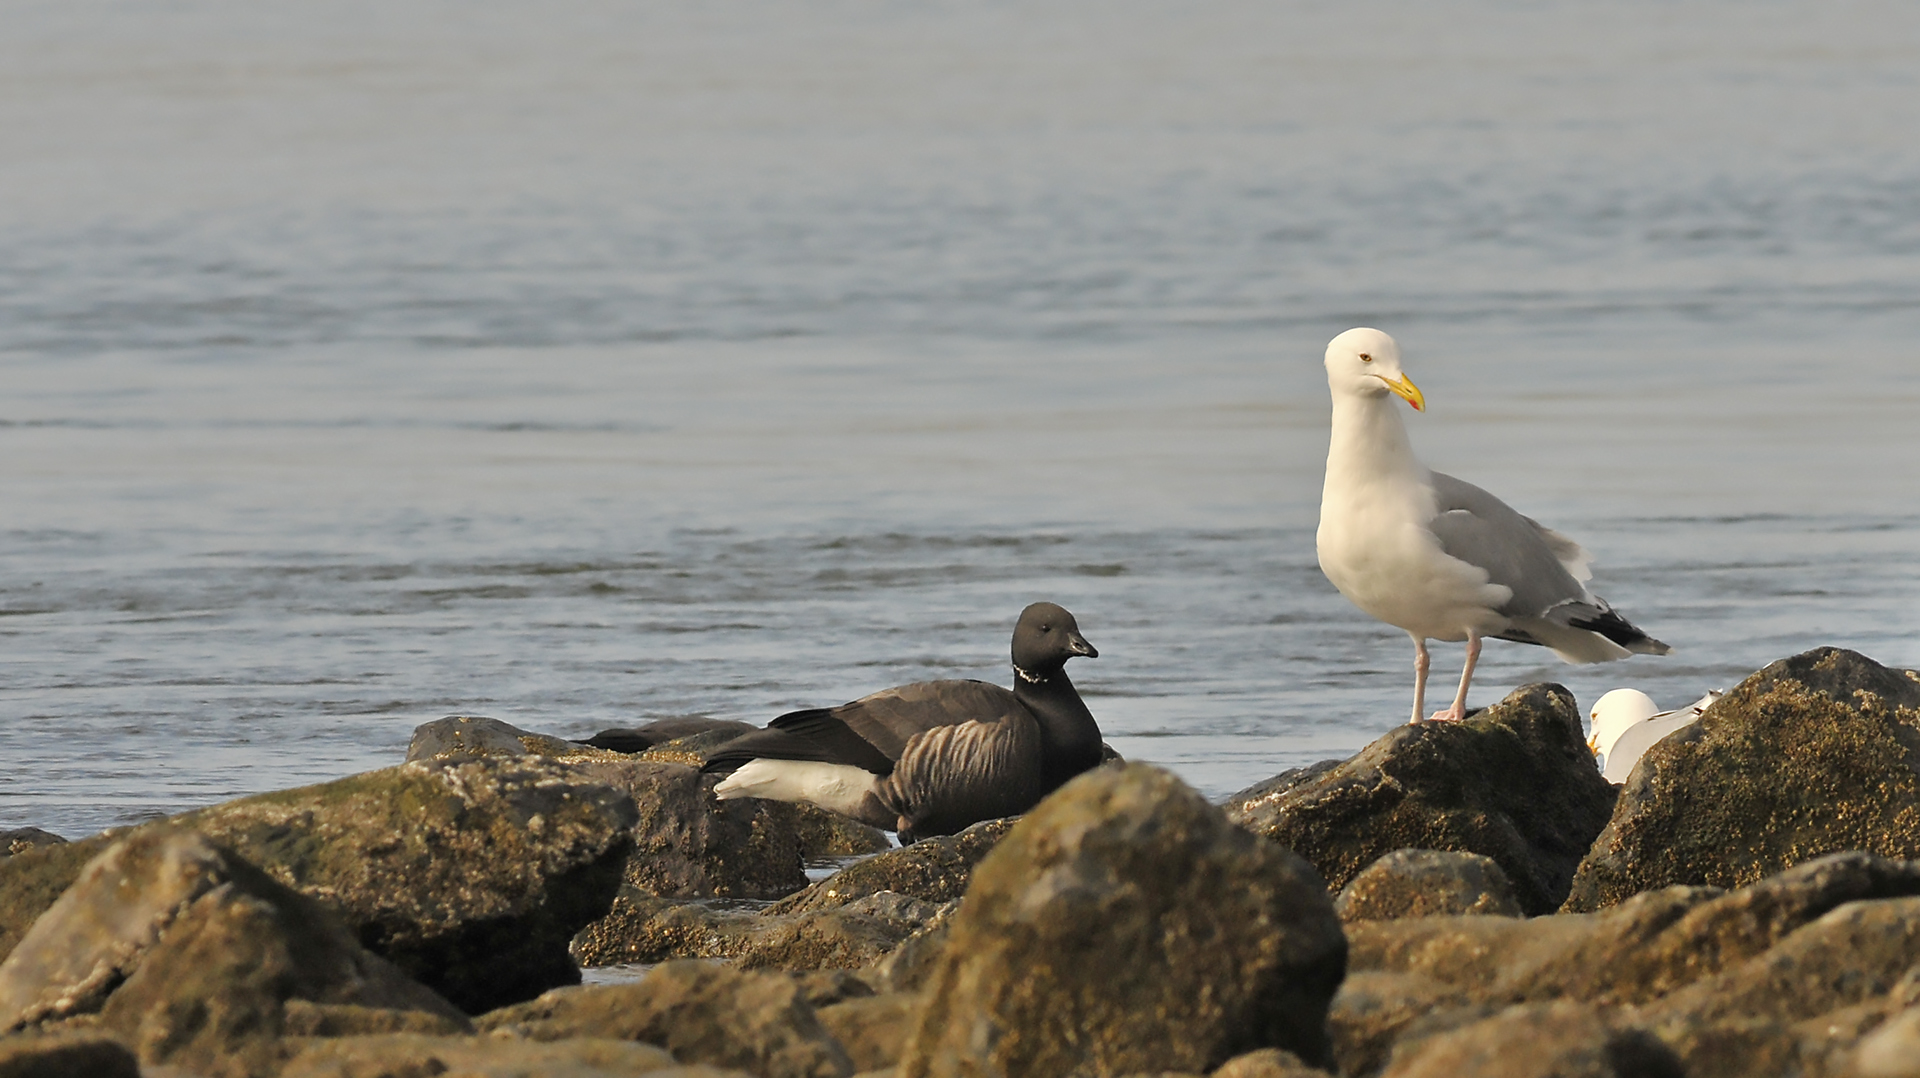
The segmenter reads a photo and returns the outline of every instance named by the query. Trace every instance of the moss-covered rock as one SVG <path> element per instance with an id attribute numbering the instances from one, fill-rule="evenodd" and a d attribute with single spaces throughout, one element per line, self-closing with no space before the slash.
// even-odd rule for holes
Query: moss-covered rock
<path id="1" fill-rule="evenodd" d="M 1920 854 L 1920 675 L 1889 669 L 1855 652 L 1828 647 L 1780 660 L 1750 676 L 1707 709 L 1697 722 L 1658 743 L 1644 755 L 1625 785 L 1610 820 L 1581 865 L 1565 907 L 1570 911 L 1595 910 L 1621 901 L 1636 893 L 1677 884 L 1740 887 L 1829 852 L 1858 849 L 1905 860 Z"/>
<path id="2" fill-rule="evenodd" d="M 1345 941 L 1322 879 L 1300 857 L 1236 828 L 1215 808 L 1169 773 L 1146 765 L 1100 768 L 1071 781 L 1025 816 L 975 869 L 899 1071 L 906 1078 L 940 1075 L 1066 1076 L 1176 1070 L 1201 1073 L 1249 1050 L 1279 1046 L 1321 1063 L 1327 1060 L 1326 1009 L 1345 967 Z"/>
<path id="3" fill-rule="evenodd" d="M 1376 920 L 1455 914 L 1474 915 L 1520 916 L 1522 911 L 1505 874 L 1491 858 L 1464 852 L 1408 849 L 1387 854 L 1362 871 L 1341 890 L 1334 907 L 1343 921 Z"/>
<path id="4" fill-rule="evenodd" d="M 1399 848 L 1417 848 L 1481 854 L 1497 862 L 1512 884 L 1522 909 L 1531 915 L 1552 911 L 1566 898 L 1576 867 L 1609 818 L 1616 791 L 1601 776 L 1585 743 L 1580 715 L 1571 694 L 1559 685 L 1538 684 L 1521 687 L 1498 704 L 1458 723 L 1402 724 L 1351 759 L 1283 775 L 1234 796 L 1225 804 L 1229 817 L 1250 830 L 1295 851 L 1314 865 L 1337 891 L 1377 859 Z"/>
<path id="5" fill-rule="evenodd" d="M 564 762 L 528 757 L 453 756 L 417 762 L 308 787 L 244 798 L 154 824 L 197 830 L 283 884 L 327 903 L 346 920 L 362 944 L 469 1010 L 480 1010 L 579 979 L 566 947 L 578 929 L 605 913 L 617 891 L 636 815 L 631 799 Z M 109 834 L 78 842 L 32 850 L 0 862 L 0 919 L 11 933 L 46 909 L 77 875 L 82 864 L 117 836 Z"/>

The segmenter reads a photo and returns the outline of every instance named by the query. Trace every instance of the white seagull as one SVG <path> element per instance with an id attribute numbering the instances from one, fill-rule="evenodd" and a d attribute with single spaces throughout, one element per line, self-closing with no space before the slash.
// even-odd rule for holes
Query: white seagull
<path id="1" fill-rule="evenodd" d="M 1709 706 L 1724 694 L 1714 689 L 1687 707 L 1661 712 L 1648 695 L 1640 690 L 1621 687 L 1602 694 L 1590 712 L 1592 735 L 1587 743 L 1608 782 L 1624 783 L 1640 757 L 1657 742 L 1697 720 Z"/>
<path id="2" fill-rule="evenodd" d="M 1485 636 L 1545 646 L 1569 663 L 1606 662 L 1633 654 L 1667 654 L 1672 649 L 1639 630 L 1586 588 L 1591 556 L 1570 538 L 1537 524 L 1483 489 L 1427 468 L 1415 457 L 1394 400 L 1395 396 L 1424 411 L 1424 395 L 1402 372 L 1398 347 L 1390 336 L 1374 328 L 1353 328 L 1332 339 L 1324 356 L 1333 404 L 1331 437 L 1317 540 L 1319 566 L 1340 592 L 1367 614 L 1407 631 L 1416 646 L 1412 722 L 1421 721 L 1430 662 L 1427 639 L 1467 642 L 1459 689 L 1449 709 L 1432 714 L 1431 720 L 1457 720 L 1465 716 L 1468 691 Z"/>

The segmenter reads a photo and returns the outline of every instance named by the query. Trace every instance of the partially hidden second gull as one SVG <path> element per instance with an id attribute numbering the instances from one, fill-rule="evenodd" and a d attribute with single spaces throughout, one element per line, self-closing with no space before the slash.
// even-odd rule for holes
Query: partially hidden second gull
<path id="1" fill-rule="evenodd" d="M 1605 778 L 1612 783 L 1624 783 L 1641 756 L 1657 742 L 1696 721 L 1708 707 L 1724 694 L 1718 690 L 1711 691 L 1687 707 L 1660 712 L 1651 698 L 1639 689 L 1622 688 L 1603 693 L 1590 711 L 1592 735 L 1588 744 Z"/>
<path id="2" fill-rule="evenodd" d="M 1427 640 L 1466 641 L 1464 668 L 1452 706 L 1431 716 L 1431 720 L 1457 720 L 1465 716 L 1468 691 L 1484 637 L 1546 646 L 1570 664 L 1609 661 L 1635 654 L 1668 654 L 1672 649 L 1642 632 L 1587 589 L 1590 555 L 1576 542 L 1525 517 L 1487 491 L 1424 466 L 1414 454 L 1394 397 L 1424 411 L 1424 395 L 1402 372 L 1398 345 L 1384 331 L 1355 327 L 1332 339 L 1324 355 L 1333 405 L 1331 438 L 1317 538 L 1319 566 L 1339 591 L 1363 611 L 1408 633 L 1415 643 L 1415 686 L 1411 722 L 1421 722 L 1430 661 Z"/>

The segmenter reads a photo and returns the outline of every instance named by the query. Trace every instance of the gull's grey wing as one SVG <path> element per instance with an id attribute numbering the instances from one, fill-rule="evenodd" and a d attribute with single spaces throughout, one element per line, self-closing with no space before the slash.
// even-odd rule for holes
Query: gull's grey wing
<path id="1" fill-rule="evenodd" d="M 1432 478 L 1440 514 L 1429 524 L 1446 554 L 1488 571 L 1491 582 L 1508 587 L 1513 595 L 1499 612 L 1512 617 L 1536 617 L 1560 605 L 1591 600 L 1588 592 L 1563 561 L 1562 553 L 1575 556 L 1584 568 L 1585 553 L 1577 544 L 1537 524 L 1483 489 L 1435 471 Z"/>

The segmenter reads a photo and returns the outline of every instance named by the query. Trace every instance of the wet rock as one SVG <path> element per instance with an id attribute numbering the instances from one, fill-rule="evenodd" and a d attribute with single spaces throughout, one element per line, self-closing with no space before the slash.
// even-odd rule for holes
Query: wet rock
<path id="1" fill-rule="evenodd" d="M 36 827 L 27 827 L 0 831 L 0 860 L 28 850 L 44 846 L 64 844 L 69 841 L 60 836 Z"/>
<path id="2" fill-rule="evenodd" d="M 615 1075 L 656 1075 L 660 1078 L 690 1074 L 678 1067 L 671 1055 L 658 1047 L 621 1040 L 583 1038 L 553 1043 L 529 1042 L 489 1037 L 430 1037 L 400 1034 L 319 1040 L 306 1043 L 280 1073 L 279 1078 L 424 1078 L 437 1075 L 452 1078 L 605 1078 Z M 704 1071 L 710 1075 L 740 1075 L 737 1071 Z"/>
<path id="3" fill-rule="evenodd" d="M 135 1055 L 116 1041 L 98 1033 L 70 1032 L 57 1034 L 28 1034 L 0 1037 L 0 1078 L 142 1078 Z"/>
<path id="4" fill-rule="evenodd" d="M 451 1004 L 362 948 L 329 908 L 276 882 L 193 831 L 149 827 L 112 846 L 84 868 L 75 884 L 42 916 L 0 967 L 0 1021 L 15 1028 L 97 1013 L 100 1026 L 136 1048 L 143 1063 L 180 1067 L 203 1074 L 254 1075 L 272 1069 L 290 1000 L 374 1010 L 420 1012 L 420 1023 L 463 1030 L 466 1021 Z"/>
<path id="5" fill-rule="evenodd" d="M 703 961 L 679 961 L 662 964 L 637 983 L 558 989 L 533 1000 L 484 1015 L 477 1024 L 483 1029 L 546 1042 L 581 1036 L 643 1041 L 669 1049 L 677 1059 L 742 1069 L 765 1078 L 847 1078 L 854 1069 L 844 1050 L 821 1023 L 796 981 L 782 974 L 739 970 Z"/>
<path id="6" fill-rule="evenodd" d="M 1098 768 L 1071 781 L 1025 816 L 974 871 L 899 1070 L 905 1078 L 958 1074 L 1060 1075 L 1165 1070 L 1203 1071 L 1253 1049 L 1279 1046 L 1318 1063 L 1327 1060 L 1326 1007 L 1345 970 L 1345 942 L 1322 879 L 1296 855 L 1244 833 L 1171 774 L 1145 765 Z"/>
<path id="7" fill-rule="evenodd" d="M 1595 769 L 1572 695 L 1559 685 L 1538 684 L 1522 687 L 1494 706 L 1458 723 L 1403 724 L 1349 760 L 1281 776 L 1229 798 L 1226 812 L 1240 825 L 1304 856 L 1336 889 L 1345 887 L 1361 870 L 1395 849 L 1418 848 L 1481 854 L 1497 862 L 1512 884 L 1521 908 L 1530 915 L 1550 912 L 1564 901 L 1578 865 L 1611 813 L 1616 790 Z"/>
<path id="8" fill-rule="evenodd" d="M 525 731 L 498 719 L 476 716 L 449 716 L 415 727 L 406 756 L 407 762 L 470 756 L 491 757 L 516 757 L 530 755 L 558 758 L 600 758 L 609 755 L 604 750 L 552 736 Z"/>
<path id="9" fill-rule="evenodd" d="M 877 893 L 889 892 L 937 904 L 959 899 L 966 891 L 974 868 L 1016 824 L 1016 818 L 979 822 L 954 835 L 933 837 L 865 859 L 774 904 L 767 911 L 771 916 L 837 907 Z"/>
<path id="10" fill-rule="evenodd" d="M 1455 1028 L 1493 1015 L 1494 1008 L 1470 1002 L 1467 994 L 1459 988 L 1421 974 L 1368 971 L 1351 971 L 1330 1004 L 1328 1023 L 1338 1073 L 1348 1076 L 1375 1075 L 1385 1066 L 1397 1041 Z"/>
<path id="11" fill-rule="evenodd" d="M 895 1067 L 899 1061 L 919 1000 L 917 995 L 910 993 L 889 993 L 847 1000 L 819 1010 L 818 1015 L 822 1024 L 846 1050 L 857 1072 Z"/>
<path id="12" fill-rule="evenodd" d="M 1855 652 L 1828 647 L 1778 661 L 1749 677 L 1707 709 L 1700 720 L 1649 749 L 1624 787 L 1611 819 L 1582 864 L 1566 905 L 1571 912 L 1600 909 L 1640 892 L 1677 884 L 1739 887 L 1831 851 L 1860 850 L 1903 859 L 1920 856 L 1920 682 L 1909 672 L 1890 670 Z"/>
<path id="13" fill-rule="evenodd" d="M 1642 1030 L 1615 1026 L 1598 1009 L 1579 1003 L 1561 1002 L 1512 1007 L 1493 1017 L 1450 1031 L 1401 1043 L 1384 1073 L 1384 1078 L 1578 1078 L 1685 1078 L 1686 1073 L 1669 1048 Z"/>
<path id="14" fill-rule="evenodd" d="M 1359 873 L 1340 892 L 1334 907 L 1343 921 L 1377 920 L 1440 915 L 1491 915 L 1515 917 L 1523 915 L 1508 878 L 1495 861 L 1481 855 L 1461 852 L 1409 849 L 1387 854 Z"/>

